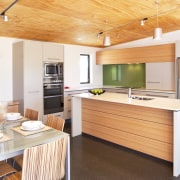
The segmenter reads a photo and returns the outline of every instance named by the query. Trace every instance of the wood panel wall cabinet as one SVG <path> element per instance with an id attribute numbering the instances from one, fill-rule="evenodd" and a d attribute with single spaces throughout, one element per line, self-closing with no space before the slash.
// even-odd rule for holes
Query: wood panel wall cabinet
<path id="1" fill-rule="evenodd" d="M 64 60 L 64 46 L 57 43 L 44 42 L 43 45 L 43 61 L 51 62 L 52 61 L 63 62 Z"/>
<path id="2" fill-rule="evenodd" d="M 18 42 L 13 44 L 13 99 L 18 101 L 20 103 L 19 108 L 20 113 L 24 115 L 24 109 L 27 108 L 31 108 L 36 110 L 39 111 L 40 116 L 38 117 L 42 117 L 43 109 L 43 75 L 42 54 L 42 42 L 35 41 L 31 41 L 25 40 L 27 41 Z"/>
<path id="3" fill-rule="evenodd" d="M 96 64 L 118 64 L 137 63 L 156 62 L 174 62 L 175 60 L 175 45 L 174 43 L 172 44 L 168 44 L 152 46 L 140 47 L 132 48 L 118 49 L 101 51 L 97 51 L 96 54 Z"/>
<path id="4" fill-rule="evenodd" d="M 140 106 L 130 105 L 110 102 L 94 100 L 90 99 L 82 99 L 82 132 L 97 137 L 129 148 L 166 160 L 172 162 L 173 160 L 173 112 L 169 110 L 165 110 L 159 109 Z"/>
<path id="5" fill-rule="evenodd" d="M 175 90 L 175 63 L 173 62 L 165 62 L 161 63 L 146 63 L 146 89 L 151 89 L 168 90 Z"/>

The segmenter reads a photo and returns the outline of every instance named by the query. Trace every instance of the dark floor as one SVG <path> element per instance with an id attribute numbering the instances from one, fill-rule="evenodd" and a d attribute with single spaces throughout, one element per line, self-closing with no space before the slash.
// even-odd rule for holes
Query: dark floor
<path id="1" fill-rule="evenodd" d="M 149 156 L 143 154 L 120 146 L 100 140 L 96 138 L 84 134 L 70 139 L 71 172 L 71 180 L 180 180 L 180 177 L 176 178 L 172 175 L 173 171 L 172 167 L 172 163 L 171 163 Z M 66 124 L 64 131 L 70 133 L 70 126 Z"/>

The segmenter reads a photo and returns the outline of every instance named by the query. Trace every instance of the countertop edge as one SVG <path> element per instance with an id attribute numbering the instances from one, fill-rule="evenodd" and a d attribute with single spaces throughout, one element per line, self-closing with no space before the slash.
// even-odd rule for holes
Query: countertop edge
<path id="1" fill-rule="evenodd" d="M 84 93 L 72 95 L 72 97 L 86 98 L 89 99 L 105 101 L 117 103 L 119 103 L 133 105 L 146 107 L 155 108 L 167 110 L 176 111 L 180 111 L 180 99 L 163 98 L 155 97 L 154 96 L 153 100 L 143 101 L 145 100 L 138 100 L 130 98 L 128 98 L 127 94 L 116 93 L 104 92 L 106 93 L 96 96 L 98 95 L 93 95 L 89 93 Z M 143 97 L 145 97 L 144 95 Z"/>

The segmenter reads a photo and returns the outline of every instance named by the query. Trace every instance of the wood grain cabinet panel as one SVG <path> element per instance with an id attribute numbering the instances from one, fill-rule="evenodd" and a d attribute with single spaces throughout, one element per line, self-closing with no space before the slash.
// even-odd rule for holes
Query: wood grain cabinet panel
<path id="1" fill-rule="evenodd" d="M 96 64 L 118 64 L 137 63 L 157 62 L 174 62 L 175 60 L 175 45 L 174 43 L 172 44 L 168 44 L 152 46 L 139 47 L 133 48 L 116 49 L 112 50 L 97 51 L 96 54 Z"/>
<path id="2" fill-rule="evenodd" d="M 139 151 L 162 159 L 172 162 L 173 136 L 173 126 L 172 124 L 173 114 L 171 111 L 137 106 L 121 104 L 117 103 L 111 103 L 102 101 L 83 99 L 82 102 L 82 129 L 83 133 L 86 133 L 105 140 L 134 149 Z"/>

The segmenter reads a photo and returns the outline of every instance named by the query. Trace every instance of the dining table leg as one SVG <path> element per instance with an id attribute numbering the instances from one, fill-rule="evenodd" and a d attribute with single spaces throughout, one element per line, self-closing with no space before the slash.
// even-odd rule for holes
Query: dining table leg
<path id="1" fill-rule="evenodd" d="M 70 138 L 68 135 L 67 146 L 67 151 L 66 154 L 67 152 L 66 161 L 66 180 L 70 180 Z"/>

